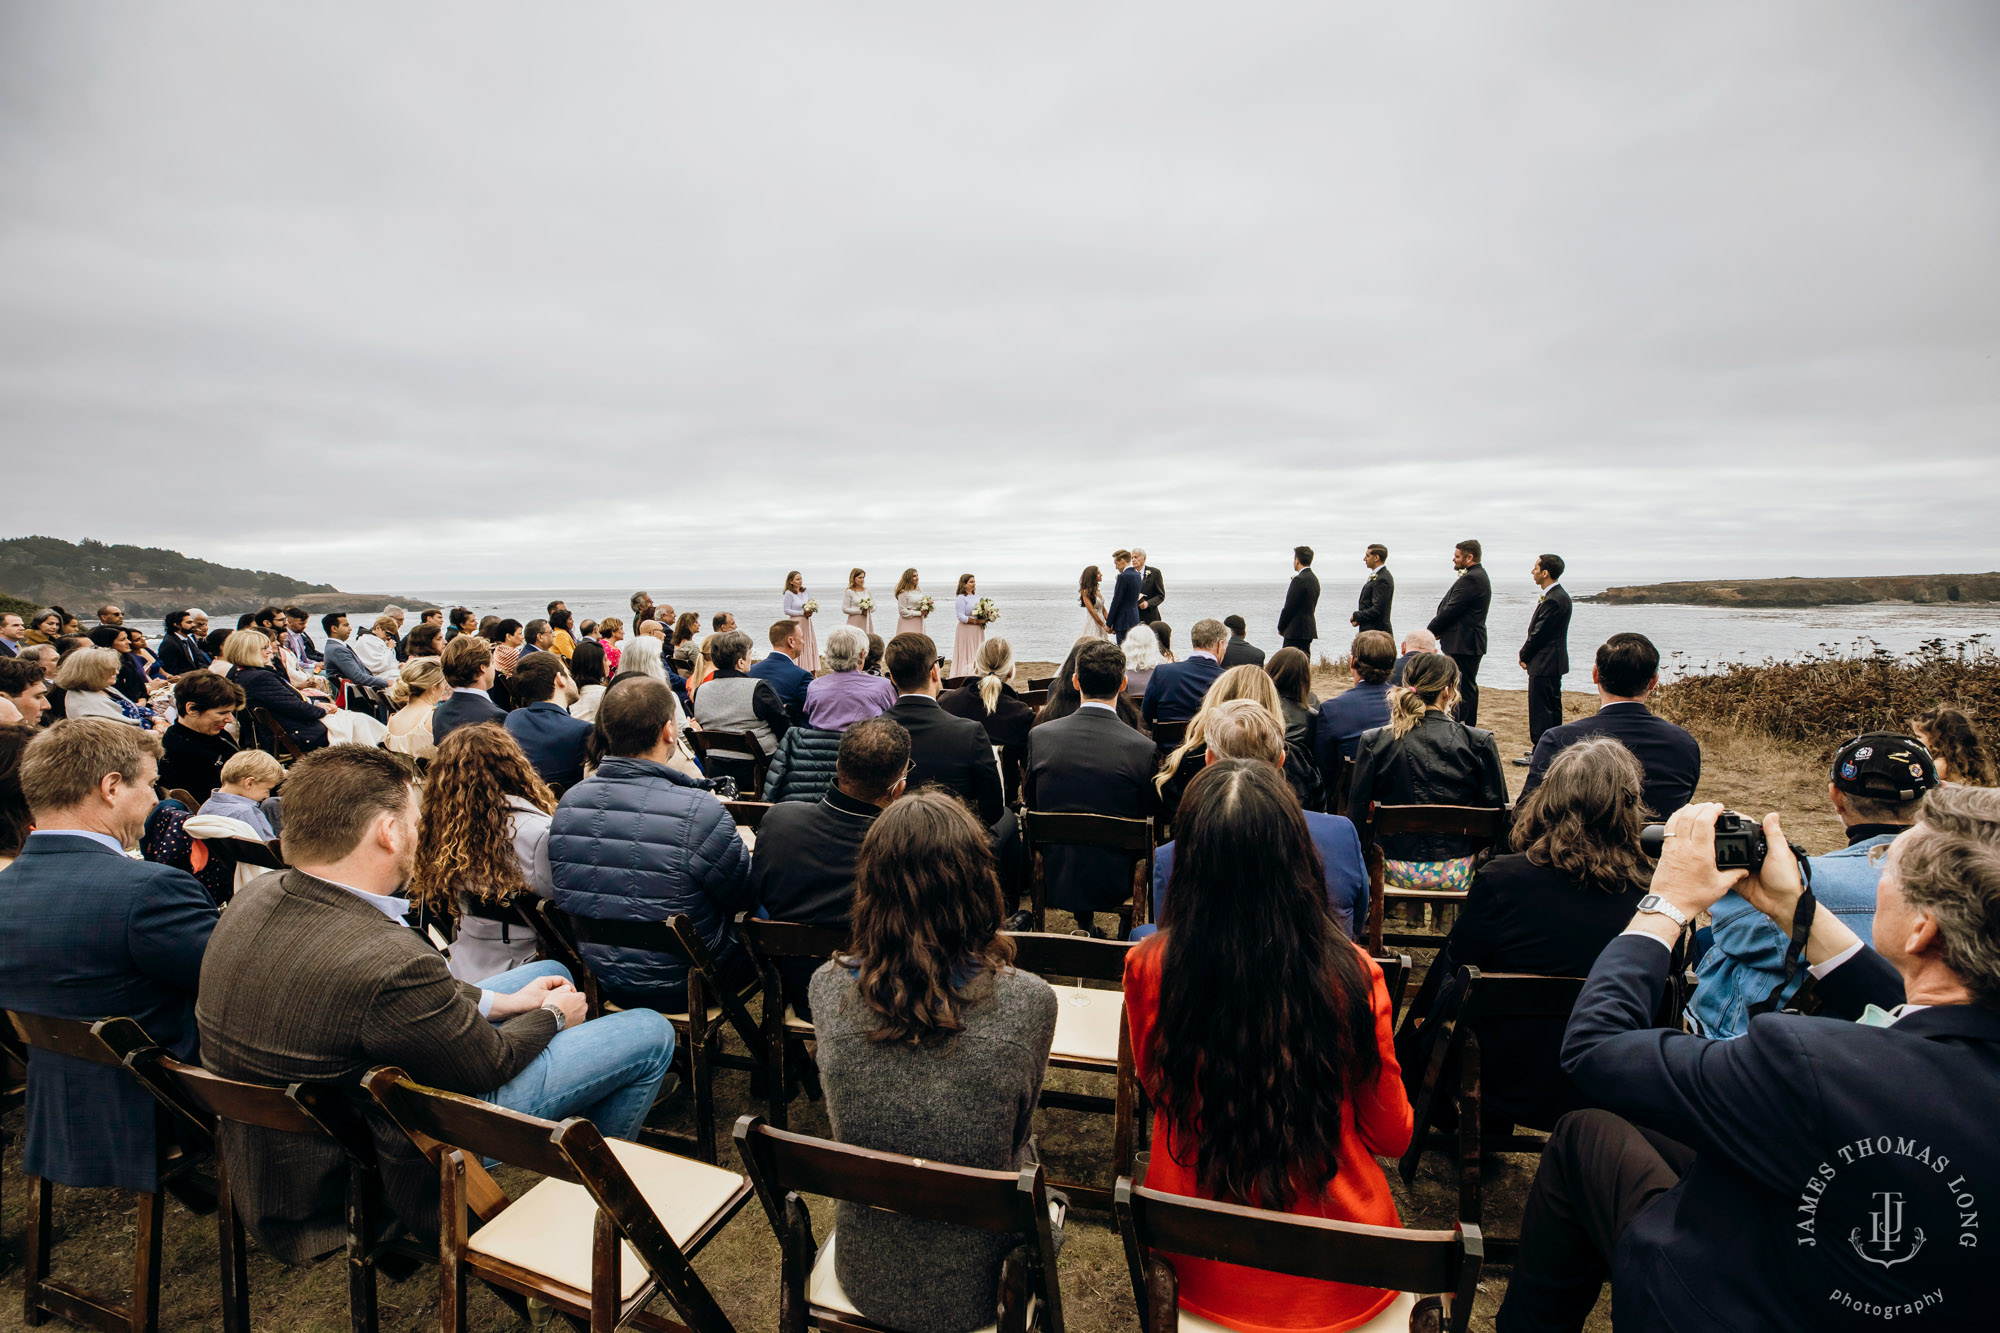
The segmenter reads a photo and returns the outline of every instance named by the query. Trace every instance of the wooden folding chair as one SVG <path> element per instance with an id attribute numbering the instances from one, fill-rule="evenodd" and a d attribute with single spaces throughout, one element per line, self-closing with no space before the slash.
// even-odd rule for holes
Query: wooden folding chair
<path id="1" fill-rule="evenodd" d="M 1032 709 L 1038 710 L 1048 703 L 1050 692 L 1047 688 L 1032 688 L 1018 692 L 1022 702 Z"/>
<path id="2" fill-rule="evenodd" d="M 332 1141 L 345 1153 L 348 1164 L 346 1187 L 346 1259 L 351 1326 L 355 1333 L 374 1333 L 378 1325 L 377 1277 L 380 1260 L 393 1253 L 407 1261 L 435 1262 L 435 1252 L 406 1234 L 383 1209 L 381 1180 L 372 1133 L 341 1091 L 328 1084 L 297 1082 L 281 1087 L 240 1082 L 173 1059 L 163 1048 L 147 1043 L 125 1052 L 124 1061 L 167 1110 L 214 1148 L 217 1180 L 217 1220 L 222 1292 L 222 1323 L 225 1333 L 246 1333 L 251 1328 L 247 1264 L 248 1238 L 234 1199 L 231 1167 L 216 1127 L 220 1121 Z"/>
<path id="3" fill-rule="evenodd" d="M 1405 1083 L 1410 1088 L 1415 1130 L 1399 1168 L 1406 1183 L 1413 1182 L 1425 1150 L 1456 1151 L 1458 1157 L 1460 1222 L 1482 1224 L 1482 1156 L 1489 1153 L 1541 1154 L 1547 1143 L 1543 1135 L 1490 1126 L 1482 1122 L 1479 1046 L 1474 1024 L 1499 1019 L 1568 1018 L 1586 978 L 1486 972 L 1465 965 L 1443 984 L 1451 988 L 1437 1013 L 1423 1017 L 1413 1010 L 1408 1021 L 1417 1025 L 1412 1058 L 1404 1066 Z M 1511 1264 L 1519 1249 L 1519 1236 L 1486 1238 L 1489 1263 Z M 1435 1121 L 1446 1104 L 1456 1109 L 1457 1129 L 1450 1134 L 1435 1128 Z"/>
<path id="4" fill-rule="evenodd" d="M 1026 878 L 1034 931 L 1046 931 L 1046 879 L 1040 853 L 1053 846 L 1106 848 L 1129 854 L 1132 860 L 1130 898 L 1116 909 L 1126 934 L 1149 918 L 1151 895 L 1152 856 L 1156 841 L 1156 827 L 1153 818 L 1130 818 L 1094 814 L 1022 811 L 1018 823 L 1023 843 L 1022 872 Z"/>
<path id="5" fill-rule="evenodd" d="M 681 733 L 687 739 L 705 776 L 711 779 L 727 776 L 735 778 L 739 786 L 739 795 L 754 800 L 761 799 L 770 759 L 752 733 L 696 729 L 691 727 Z"/>
<path id="6" fill-rule="evenodd" d="M 1141 1098 L 1124 1010 L 1122 983 L 1126 958 L 1133 946 L 1129 943 L 1073 936 L 1017 932 L 1009 935 L 1016 948 L 1015 966 L 1047 980 L 1057 996 L 1058 1014 L 1048 1067 L 1109 1075 L 1115 1079 L 1115 1094 L 1112 1098 L 1043 1088 L 1039 1105 L 1113 1116 L 1113 1177 L 1130 1173 L 1136 1141 Z M 1066 1190 L 1076 1204 L 1108 1209 L 1113 1194 L 1109 1186 L 1055 1181 L 1052 1187 Z M 1084 987 L 1085 979 L 1111 983 L 1112 989 Z M 1075 977 L 1077 985 L 1061 984 L 1056 977 Z"/>
<path id="7" fill-rule="evenodd" d="M 1383 973 L 1391 1004 L 1392 1027 L 1401 1009 L 1413 969 L 1413 959 L 1409 953 L 1385 953 L 1372 956 Z"/>
<path id="8" fill-rule="evenodd" d="M 249 735 L 246 740 L 246 748 L 264 749 L 287 764 L 304 757 L 305 751 L 275 719 L 266 707 L 260 705 L 249 708 Z"/>
<path id="9" fill-rule="evenodd" d="M 1172 721 L 1158 720 L 1151 724 L 1149 734 L 1162 758 L 1184 744 L 1190 723 L 1188 720 Z"/>
<path id="10" fill-rule="evenodd" d="M 1052 675 L 1041 677 L 1029 677 L 1026 682 L 1028 690 L 1048 690 L 1059 677 Z"/>
<path id="11" fill-rule="evenodd" d="M 958 689 L 975 682 L 980 678 L 976 675 L 956 675 L 946 678 L 942 683 L 943 688 L 947 690 Z"/>
<path id="12" fill-rule="evenodd" d="M 25 1256 L 24 1323 L 42 1324 L 49 1315 L 104 1333 L 154 1333 L 158 1329 L 163 1219 L 166 1194 L 159 1188 L 138 1194 L 130 1296 L 125 1304 L 50 1277 L 53 1254 L 53 1185 L 46 1177 L 26 1177 L 29 1200 Z M 9 1010 L 6 1015 L 18 1046 L 32 1063 L 34 1050 L 100 1065 L 123 1068 L 122 1050 L 153 1044 L 134 1020 L 117 1016 L 92 1023 Z M 168 1164 L 170 1136 L 163 1118 L 157 1122 L 161 1185 L 186 1166 Z"/>
<path id="13" fill-rule="evenodd" d="M 736 916 L 737 934 L 755 961 L 763 994 L 761 1055 L 766 1083 L 769 1119 L 777 1128 L 786 1129 L 794 1069 L 806 1074 L 809 1064 L 802 1044 L 815 1036 L 812 1021 L 800 1017 L 786 998 L 783 975 L 787 961 L 808 960 L 815 965 L 846 949 L 851 934 L 847 925 L 829 926 L 765 920 L 746 912 Z"/>
<path id="14" fill-rule="evenodd" d="M 1045 1333 L 1062 1333 L 1064 1326 L 1047 1189 L 1039 1164 L 1017 1172 L 976 1169 L 858 1148 L 771 1128 L 756 1117 L 744 1116 L 735 1123 L 735 1143 L 781 1247 L 780 1333 L 804 1333 L 809 1327 L 846 1333 L 894 1333 L 863 1315 L 841 1289 L 836 1272 L 837 1231 L 816 1244 L 805 1196 L 820 1196 L 904 1215 L 1023 1238 L 1003 1262 L 996 1293 L 997 1323 L 983 1333 L 1025 1333 L 1031 1326 Z"/>
<path id="15" fill-rule="evenodd" d="M 1151 1190 L 1122 1177 L 1117 1183 L 1114 1204 L 1143 1333 L 1220 1333 L 1223 1326 L 1179 1308 L 1175 1257 L 1230 1263 L 1292 1276 L 1409 1293 L 1354 1333 L 1387 1333 L 1391 1331 L 1464 1333 L 1469 1325 L 1483 1262 L 1482 1237 L 1476 1225 L 1462 1223 L 1453 1230 L 1417 1230 L 1352 1223 L 1267 1211 Z"/>
<path id="16" fill-rule="evenodd" d="M 1418 932 L 1383 932 L 1386 902 L 1416 902 L 1445 907 L 1463 903 L 1468 891 L 1411 889 L 1385 886 L 1385 859 L 1381 846 L 1382 838 L 1405 834 L 1451 835 L 1473 842 L 1475 855 L 1489 848 L 1504 847 L 1512 824 L 1510 807 L 1468 807 L 1444 805 L 1391 806 L 1371 802 L 1367 820 L 1358 830 L 1369 872 L 1370 892 L 1367 946 L 1371 953 L 1381 955 L 1384 943 L 1435 949 L 1439 942 L 1438 935 Z"/>
<path id="17" fill-rule="evenodd" d="M 746 846 L 754 852 L 756 835 L 764 816 L 773 807 L 771 802 L 738 800 L 723 802 Z"/>
<path id="18" fill-rule="evenodd" d="M 173 800 L 180 804 L 192 815 L 198 811 L 201 803 L 196 801 L 190 792 L 184 789 L 176 788 L 164 791 L 164 798 Z"/>
<path id="19" fill-rule="evenodd" d="M 379 1066 L 364 1078 L 364 1087 L 439 1169 L 441 1187 L 439 1247 L 441 1327 L 465 1330 L 466 1282 L 471 1275 L 502 1291 L 548 1303 L 573 1320 L 588 1320 L 592 1333 L 607 1333 L 627 1321 L 647 1329 L 678 1329 L 680 1325 L 644 1309 L 656 1295 L 665 1294 L 679 1319 L 692 1333 L 734 1333 L 690 1261 L 745 1204 L 752 1188 L 744 1176 L 634 1143 L 606 1138 L 590 1120 L 574 1116 L 559 1124 L 417 1084 L 400 1069 Z M 478 1231 L 468 1234 L 467 1172 L 483 1157 L 538 1173 L 545 1179 L 498 1208 Z"/>

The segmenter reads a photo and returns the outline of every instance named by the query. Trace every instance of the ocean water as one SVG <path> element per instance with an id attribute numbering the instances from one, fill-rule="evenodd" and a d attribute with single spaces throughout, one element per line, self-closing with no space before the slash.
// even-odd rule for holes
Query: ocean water
<path id="1" fill-rule="evenodd" d="M 1662 650 L 1664 675 L 1703 671 L 1725 662 L 1791 658 L 1823 651 L 1875 645 L 1902 654 L 1935 637 L 1949 642 L 1984 634 L 2000 640 L 2000 606 L 1890 605 L 1771 610 L 1680 606 L 1608 606 L 1577 602 L 1570 631 L 1571 689 L 1588 689 L 1592 653 L 1610 633 L 1643 632 Z M 1084 618 L 1073 588 L 1062 584 L 993 582 L 979 588 L 1002 612 L 987 633 L 1008 638 L 1020 660 L 1060 661 L 1082 630 Z M 1187 630 L 1198 618 L 1243 615 L 1251 643 L 1270 651 L 1280 646 L 1275 625 L 1287 585 L 1281 580 L 1264 583 L 1179 582 L 1167 567 L 1167 596 L 1160 607 L 1178 653 L 1188 648 Z M 527 621 L 544 615 L 547 601 L 560 594 L 579 620 L 614 615 L 628 620 L 631 589 L 439 589 L 415 589 L 407 606 L 424 600 Z M 1491 648 L 1479 676 L 1482 687 L 1526 689 L 1516 656 L 1539 592 L 1525 577 L 1510 579 L 1497 572 L 1489 625 Z M 764 630 L 782 611 L 776 580 L 767 586 L 699 588 L 647 585 L 656 600 L 701 615 L 705 630 L 714 611 L 728 610 L 762 648 Z M 1358 565 L 1350 574 L 1323 570 L 1315 656 L 1343 657 L 1352 632 L 1348 622 L 1362 579 Z M 1426 625 L 1450 581 L 1400 573 L 1392 618 L 1398 634 Z M 926 589 L 939 603 L 928 630 L 948 654 L 955 627 L 949 583 Z M 820 638 L 839 623 L 840 587 L 833 583 L 809 589 L 823 605 L 817 619 Z M 894 629 L 892 582 L 875 589 L 877 630 Z M 1601 585 L 1566 585 L 1575 598 L 1600 590 Z M 160 622 L 135 621 L 156 637 Z M 381 609 L 356 605 L 354 615 Z"/>

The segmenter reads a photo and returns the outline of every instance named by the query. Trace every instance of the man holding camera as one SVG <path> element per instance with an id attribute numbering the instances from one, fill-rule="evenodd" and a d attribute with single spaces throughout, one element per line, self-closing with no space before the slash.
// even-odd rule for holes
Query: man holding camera
<path id="1" fill-rule="evenodd" d="M 1717 869 L 1717 805 L 1686 806 L 1672 816 L 1652 888 L 1626 932 L 1605 948 L 1571 1014 L 1561 1061 L 1578 1088 L 1601 1108 L 1565 1115 L 1551 1136 L 1526 1207 L 1518 1264 L 1495 1326 L 1503 1333 L 1582 1328 L 1607 1274 L 1613 1280 L 1613 1322 L 1620 1331 L 1717 1329 L 1933 1327 L 1977 1322 L 1989 1268 L 1979 1252 L 1979 1201 L 2000 1177 L 2000 1152 L 1988 1125 L 2000 1097 L 2000 791 L 1943 787 L 1928 793 L 1919 823 L 1896 838 L 1883 857 L 1871 948 L 1809 894 L 1775 815 L 1762 825 L 1768 848 L 1756 869 Z M 1733 889 L 1791 942 L 1786 965 L 1810 971 L 1824 1018 L 1775 1013 L 1753 1019 L 1744 1038 L 1726 1043 L 1652 1027 L 1681 931 Z"/>

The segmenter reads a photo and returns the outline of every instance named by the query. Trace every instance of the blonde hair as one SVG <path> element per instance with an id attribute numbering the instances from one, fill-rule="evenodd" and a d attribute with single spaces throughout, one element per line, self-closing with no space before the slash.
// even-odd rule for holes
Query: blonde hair
<path id="1" fill-rule="evenodd" d="M 387 693 L 392 703 L 401 708 L 420 696 L 445 684 L 445 679 L 440 659 L 426 657 L 414 659 L 403 666 L 397 680 L 392 683 Z"/>
<path id="2" fill-rule="evenodd" d="M 376 619 L 372 628 L 379 633 L 386 631 L 394 638 L 400 629 L 400 623 L 395 616 L 385 613 Z"/>
<path id="3" fill-rule="evenodd" d="M 1456 700 L 1459 670 L 1454 659 L 1440 653 L 1421 653 L 1412 657 L 1405 668 L 1404 683 L 1390 691 L 1390 726 L 1394 737 L 1401 738 L 1422 721 L 1425 714 L 1430 708 L 1449 709 Z"/>
<path id="4" fill-rule="evenodd" d="M 121 666 L 119 654 L 114 649 L 91 647 L 77 650 L 59 664 L 52 684 L 57 688 L 66 691 L 102 692 L 115 682 Z"/>
<path id="5" fill-rule="evenodd" d="M 847 586 L 850 590 L 854 589 L 866 571 L 858 566 L 850 570 Z"/>
<path id="6" fill-rule="evenodd" d="M 244 749 L 231 756 L 222 766 L 219 776 L 223 785 L 245 782 L 267 782 L 274 785 L 282 781 L 285 775 L 283 766 L 273 755 L 258 749 Z"/>
<path id="7" fill-rule="evenodd" d="M 615 636 L 623 632 L 624 624 L 622 620 L 614 615 L 602 619 L 598 626 L 598 633 L 601 641 L 613 641 Z"/>
<path id="8" fill-rule="evenodd" d="M 914 590 L 918 587 L 917 570 L 913 567 L 905 570 L 899 579 L 894 592 L 899 595 L 904 592 Z"/>
<path id="9" fill-rule="evenodd" d="M 985 710 L 989 715 L 995 711 L 1006 680 L 1014 674 L 1015 664 L 1011 647 L 1005 638 L 996 638 L 985 641 L 975 659 L 975 671 L 980 677 L 977 688 Z"/>
<path id="10" fill-rule="evenodd" d="M 1245 664 L 1224 671 L 1210 687 L 1196 715 L 1190 722 L 1183 743 L 1171 753 L 1155 780 L 1156 789 L 1164 792 L 1185 756 L 1194 748 L 1205 745 L 1207 720 L 1218 705 L 1235 700 L 1245 700 L 1261 706 L 1275 719 L 1282 719 L 1280 699 L 1274 683 L 1260 666 Z"/>
<path id="11" fill-rule="evenodd" d="M 1236 699 L 1217 704 L 1209 713 L 1204 728 L 1210 753 L 1220 760 L 1259 760 L 1281 768 L 1285 755 L 1285 739 L 1283 727 L 1267 708 L 1249 699 Z"/>
<path id="12" fill-rule="evenodd" d="M 234 631 L 224 640 L 220 655 L 224 661 L 236 666 L 261 667 L 267 665 L 267 656 L 272 640 L 260 631 L 247 629 Z"/>

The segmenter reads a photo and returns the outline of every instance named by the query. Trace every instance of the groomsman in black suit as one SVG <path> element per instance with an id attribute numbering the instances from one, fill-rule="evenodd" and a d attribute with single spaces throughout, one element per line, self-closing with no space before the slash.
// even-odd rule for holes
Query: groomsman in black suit
<path id="1" fill-rule="evenodd" d="M 1461 675 L 1457 720 L 1467 726 L 1476 726 L 1479 698 L 1476 675 L 1488 645 L 1487 619 L 1491 601 L 1491 581 L 1481 562 L 1481 544 L 1471 538 L 1455 545 L 1452 565 L 1459 575 L 1442 600 L 1428 628 L 1439 640 L 1440 650 L 1457 662 Z"/>
<path id="2" fill-rule="evenodd" d="M 1289 586 L 1278 624 L 1278 630 L 1284 646 L 1299 648 L 1310 659 L 1312 641 L 1317 637 L 1316 608 L 1320 593 L 1320 584 L 1310 567 L 1314 557 L 1312 547 L 1301 545 L 1294 548 L 1294 576 Z"/>
<path id="3" fill-rule="evenodd" d="M 1542 554 L 1530 574 L 1542 592 L 1532 616 L 1519 661 L 1529 678 L 1529 753 L 1512 761 L 1518 766 L 1529 766 L 1531 753 L 1545 731 L 1562 724 L 1562 679 L 1568 670 L 1567 635 L 1572 613 L 1571 599 L 1559 581 L 1566 567 L 1560 555 Z"/>
<path id="4" fill-rule="evenodd" d="M 1386 546 L 1378 543 L 1367 546 L 1363 557 L 1364 565 L 1370 572 L 1361 589 L 1357 609 L 1350 619 L 1357 632 L 1379 631 L 1394 637 L 1391 621 L 1391 611 L 1394 594 L 1394 579 L 1386 564 L 1388 553 Z"/>
<path id="5" fill-rule="evenodd" d="M 1133 553 L 1122 548 L 1114 553 L 1113 559 L 1117 572 L 1110 604 L 1107 610 L 1106 620 L 1115 641 L 1122 644 L 1125 634 L 1141 622 L 1140 602 L 1142 579 L 1138 569 L 1132 566 Z"/>
<path id="6" fill-rule="evenodd" d="M 1166 596 L 1163 578 L 1160 572 L 1148 563 L 1147 552 L 1141 548 L 1132 548 L 1133 566 L 1140 572 L 1142 581 L 1140 592 L 1139 611 L 1142 621 L 1150 625 L 1162 619 L 1158 608 Z"/>

